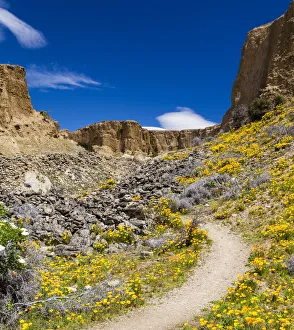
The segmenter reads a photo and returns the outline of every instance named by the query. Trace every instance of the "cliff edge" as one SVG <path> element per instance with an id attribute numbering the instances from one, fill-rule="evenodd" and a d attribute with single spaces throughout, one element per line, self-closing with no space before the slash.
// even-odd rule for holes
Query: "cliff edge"
<path id="1" fill-rule="evenodd" d="M 232 106 L 224 116 L 222 124 L 223 128 L 228 129 L 234 126 L 234 117 L 245 116 L 241 112 L 242 106 L 249 106 L 253 100 L 260 96 L 268 98 L 278 95 L 288 98 L 294 95 L 294 2 L 291 2 L 290 6 L 286 13 L 271 23 L 255 28 L 248 33 L 246 41 L 243 47 L 242 56 L 238 75 L 233 86 L 231 101 Z"/>
<path id="2" fill-rule="evenodd" d="M 193 142 L 196 137 L 203 138 L 216 135 L 220 130 L 220 125 L 216 125 L 205 129 L 200 129 L 176 131 L 155 131 L 157 130 L 151 131 L 143 128 L 140 124 L 135 121 L 128 120 L 123 122 L 115 121 L 109 121 L 99 122 L 85 127 L 70 133 L 69 137 L 82 145 L 90 147 L 97 151 L 101 151 L 109 153 L 131 153 L 129 154 L 141 153 L 147 155 L 155 155 L 166 152 L 189 148 L 193 146 Z"/>
<path id="3" fill-rule="evenodd" d="M 7 155 L 12 155 L 22 153 L 44 153 L 54 151 L 70 151 L 79 149 L 76 144 L 72 141 L 61 139 L 59 135 L 59 126 L 57 122 L 53 120 L 44 112 L 39 112 L 33 109 L 25 77 L 26 73 L 24 67 L 2 64 L 0 68 L 0 154 Z"/>

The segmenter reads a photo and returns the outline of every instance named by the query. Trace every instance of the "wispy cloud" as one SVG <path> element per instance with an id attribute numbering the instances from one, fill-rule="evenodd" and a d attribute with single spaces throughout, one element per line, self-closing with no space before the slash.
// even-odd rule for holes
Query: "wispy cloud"
<path id="1" fill-rule="evenodd" d="M 0 0 L 0 40 L 4 40 L 4 34 L 1 28 L 1 25 L 10 30 L 14 34 L 18 41 L 23 47 L 28 48 L 40 48 L 46 46 L 47 43 L 45 38 L 42 33 L 21 20 L 7 10 L 9 4 L 4 0 Z"/>
<path id="2" fill-rule="evenodd" d="M 204 128 L 215 125 L 215 123 L 207 120 L 193 111 L 192 109 L 185 107 L 177 107 L 177 111 L 164 114 L 156 118 L 164 129 L 171 130 L 195 129 L 199 129 Z"/>
<path id="3" fill-rule="evenodd" d="M 51 89 L 70 90 L 78 88 L 103 87 L 101 83 L 96 81 L 85 75 L 69 71 L 65 69 L 59 69 L 55 68 L 51 70 L 42 67 L 38 67 L 34 65 L 27 69 L 27 81 L 30 88 L 35 88 L 44 90 Z"/>

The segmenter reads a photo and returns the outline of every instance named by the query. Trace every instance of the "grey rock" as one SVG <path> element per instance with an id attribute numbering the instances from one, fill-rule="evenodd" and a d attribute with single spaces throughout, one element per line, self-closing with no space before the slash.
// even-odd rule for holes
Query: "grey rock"
<path id="1" fill-rule="evenodd" d="M 151 251 L 149 251 L 143 250 L 145 251 L 141 251 L 140 254 L 141 258 L 146 258 L 151 257 L 155 254 Z"/>
<path id="2" fill-rule="evenodd" d="M 130 219 L 129 222 L 133 225 L 141 229 L 145 227 L 146 225 L 146 221 L 134 218 L 132 219 Z"/>
<path id="3" fill-rule="evenodd" d="M 290 275 L 294 275 L 294 255 L 292 255 L 286 264 L 287 269 Z"/>
<path id="4" fill-rule="evenodd" d="M 106 249 L 106 252 L 111 254 L 113 253 L 117 253 L 119 252 L 119 248 L 118 244 L 114 243 L 113 243 L 109 245 L 108 249 Z"/>
<path id="5" fill-rule="evenodd" d="M 74 234 L 70 241 L 70 245 L 74 246 L 78 246 L 81 251 L 85 251 L 90 247 L 92 242 L 91 239 L 90 231 L 86 229 L 84 229 L 79 231 Z"/>
<path id="6" fill-rule="evenodd" d="M 58 244 L 54 249 L 54 253 L 58 256 L 66 257 L 71 256 L 69 257 L 74 257 L 81 253 L 81 251 L 77 246 L 73 246 L 61 244 Z"/>
<path id="7" fill-rule="evenodd" d="M 107 285 L 111 288 L 115 288 L 119 287 L 121 283 L 120 280 L 112 280 L 108 282 L 107 281 Z"/>
<path id="8" fill-rule="evenodd" d="M 38 208 L 35 206 L 29 203 L 24 203 L 26 204 L 19 205 L 15 205 L 12 210 L 13 215 L 19 218 L 25 219 L 28 218 L 34 221 L 38 220 L 40 218 L 40 214 Z"/>
<path id="9" fill-rule="evenodd" d="M 37 193 L 46 194 L 51 190 L 52 184 L 48 177 L 47 177 L 40 173 L 36 171 L 29 171 L 25 173 L 25 177 L 22 189 L 22 191 L 29 193 Z"/>

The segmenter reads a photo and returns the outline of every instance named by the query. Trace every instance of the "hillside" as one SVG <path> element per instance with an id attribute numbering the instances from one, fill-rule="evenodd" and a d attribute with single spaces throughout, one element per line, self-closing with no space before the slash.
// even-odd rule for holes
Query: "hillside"
<path id="1" fill-rule="evenodd" d="M 249 261 L 250 269 L 229 292 L 228 297 L 213 308 L 217 311 L 200 320 L 201 329 L 222 325 L 259 329 L 261 325 L 274 329 L 282 327 L 291 329 L 290 319 L 293 315 L 291 287 L 293 283 L 291 263 L 286 266 L 293 253 L 292 210 L 293 124 L 294 108 L 289 104 L 266 114 L 262 120 L 251 123 L 238 130 L 219 135 L 214 139 L 186 152 L 170 154 L 151 161 L 138 168 L 134 173 L 117 181 L 110 179 L 84 194 L 69 198 L 56 193 L 9 195 L 5 202 L 18 226 L 23 226 L 30 237 L 46 242 L 47 247 L 41 247 L 41 251 L 45 251 L 49 259 L 41 267 L 41 284 L 34 287 L 34 296 L 28 300 L 27 283 L 22 292 L 22 307 L 17 307 L 16 312 L 27 306 L 21 317 L 21 329 L 80 329 L 81 325 L 113 315 L 130 307 L 140 306 L 157 292 L 163 292 L 181 284 L 187 277 L 187 272 L 199 258 L 199 254 L 210 234 L 197 225 L 203 221 L 225 223 L 244 235 L 249 244 L 254 244 Z M 189 215 L 193 221 L 183 225 L 181 212 Z M 230 311 L 228 317 L 223 311 Z"/>

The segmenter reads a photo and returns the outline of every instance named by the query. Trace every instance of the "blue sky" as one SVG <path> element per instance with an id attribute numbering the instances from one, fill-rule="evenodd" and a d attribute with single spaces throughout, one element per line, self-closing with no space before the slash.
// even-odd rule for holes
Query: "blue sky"
<path id="1" fill-rule="evenodd" d="M 62 128 L 73 130 L 98 121 L 135 119 L 144 126 L 160 126 L 157 117 L 165 119 L 161 121 L 162 126 L 169 127 L 169 119 L 188 127 L 200 118 L 193 115 L 192 110 L 212 122 L 220 122 L 223 115 L 230 105 L 231 88 L 237 73 L 243 44 L 247 33 L 250 29 L 273 20 L 283 14 L 289 6 L 290 0 L 258 0 L 234 1 L 158 0 L 140 1 L 136 0 L 86 0 L 82 1 L 56 0 L 47 1 L 31 0 L 0 0 L 0 62 L 21 65 L 30 71 L 28 78 L 33 105 L 38 110 L 48 110 L 53 118 L 59 121 Z M 177 112 L 171 116 L 162 116 L 171 112 Z M 178 116 L 179 110 L 184 116 Z"/>

